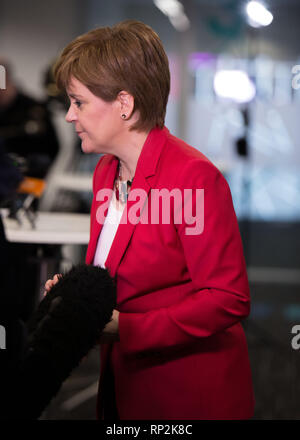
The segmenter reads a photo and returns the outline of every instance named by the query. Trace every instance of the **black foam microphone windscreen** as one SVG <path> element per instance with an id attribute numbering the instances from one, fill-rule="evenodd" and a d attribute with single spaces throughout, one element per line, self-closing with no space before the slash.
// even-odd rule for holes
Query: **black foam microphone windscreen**
<path id="1" fill-rule="evenodd" d="M 33 419 L 39 418 L 52 399 L 58 392 L 66 378 L 70 375 L 72 371 L 97 343 L 106 324 L 110 321 L 113 310 L 116 306 L 116 279 L 111 278 L 108 271 L 99 267 L 81 264 L 72 268 L 69 272 L 62 276 L 42 301 L 28 323 L 28 341 L 26 353 L 15 375 L 14 385 L 10 392 L 10 402 L 8 414 L 8 418 Z"/>

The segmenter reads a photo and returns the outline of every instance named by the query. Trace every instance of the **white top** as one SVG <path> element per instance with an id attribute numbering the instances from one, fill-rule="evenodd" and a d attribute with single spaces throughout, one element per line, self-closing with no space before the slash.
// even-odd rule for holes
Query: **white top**
<path id="1" fill-rule="evenodd" d="M 105 263 L 116 233 L 121 220 L 124 209 L 126 205 L 122 203 L 117 201 L 115 195 L 115 191 L 113 193 L 108 210 L 101 232 L 99 236 L 93 264 L 95 266 L 99 266 L 105 269 Z"/>

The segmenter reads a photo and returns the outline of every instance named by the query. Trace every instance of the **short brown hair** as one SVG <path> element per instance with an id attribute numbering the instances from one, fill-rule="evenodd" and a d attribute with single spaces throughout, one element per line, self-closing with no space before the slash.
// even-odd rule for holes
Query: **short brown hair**
<path id="1" fill-rule="evenodd" d="M 81 82 L 95 95 L 108 102 L 114 101 L 121 90 L 125 90 L 134 97 L 134 110 L 138 110 L 140 114 L 139 120 L 129 129 L 138 131 L 147 130 L 157 126 L 163 129 L 167 104 L 170 88 L 170 76 L 168 59 L 164 50 L 161 40 L 151 27 L 141 22 L 134 20 L 126 20 L 112 27 L 104 27 L 93 30 L 78 37 L 65 48 L 54 66 L 54 75 L 58 88 L 66 90 L 72 76 Z"/>

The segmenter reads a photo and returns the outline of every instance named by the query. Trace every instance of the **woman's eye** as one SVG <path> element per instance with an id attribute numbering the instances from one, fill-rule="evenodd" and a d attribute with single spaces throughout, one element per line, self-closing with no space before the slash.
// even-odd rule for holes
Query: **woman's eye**
<path id="1" fill-rule="evenodd" d="M 75 101 L 75 105 L 79 108 L 81 106 L 81 102 L 79 101 Z"/>

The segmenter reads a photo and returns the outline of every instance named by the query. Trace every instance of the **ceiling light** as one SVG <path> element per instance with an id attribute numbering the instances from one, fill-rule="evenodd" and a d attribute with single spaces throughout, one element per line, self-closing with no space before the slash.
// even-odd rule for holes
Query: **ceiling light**
<path id="1" fill-rule="evenodd" d="M 248 21 L 251 26 L 256 27 L 267 26 L 271 24 L 273 20 L 273 16 L 270 11 L 268 11 L 266 7 L 261 3 L 257 1 L 249 1 L 246 6 L 246 10 L 248 18 Z"/>

